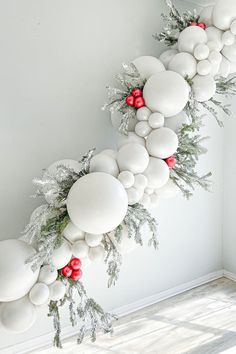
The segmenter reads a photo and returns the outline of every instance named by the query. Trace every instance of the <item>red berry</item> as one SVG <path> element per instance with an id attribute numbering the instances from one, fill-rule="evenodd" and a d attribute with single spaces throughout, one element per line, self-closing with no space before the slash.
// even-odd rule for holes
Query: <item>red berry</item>
<path id="1" fill-rule="evenodd" d="M 206 26 L 206 24 L 202 22 L 201 22 L 197 24 L 197 26 L 205 30 Z"/>
<path id="2" fill-rule="evenodd" d="M 139 109 L 140 108 L 144 106 L 145 106 L 145 101 L 143 97 L 139 97 L 135 98 L 134 104 L 135 108 Z"/>
<path id="3" fill-rule="evenodd" d="M 167 158 L 166 157 L 165 161 L 167 164 L 169 168 L 173 168 L 175 166 L 176 162 L 176 158 L 173 156 L 171 156 Z"/>
<path id="4" fill-rule="evenodd" d="M 197 22 L 192 22 L 191 21 L 190 26 L 198 26 Z"/>
<path id="5" fill-rule="evenodd" d="M 76 270 L 73 270 L 71 275 L 70 278 L 75 281 L 79 280 L 82 276 L 82 270 L 80 269 Z"/>
<path id="6" fill-rule="evenodd" d="M 134 88 L 132 91 L 132 96 L 136 98 L 138 97 L 142 97 L 142 90 L 138 88 Z"/>
<path id="7" fill-rule="evenodd" d="M 73 258 L 70 262 L 70 266 L 72 269 L 73 270 L 77 270 L 81 268 L 81 263 L 80 259 L 76 258 Z"/>
<path id="8" fill-rule="evenodd" d="M 126 97 L 126 104 L 129 106 L 133 106 L 134 104 L 135 98 L 131 95 L 130 95 Z"/>
<path id="9" fill-rule="evenodd" d="M 62 268 L 61 272 L 63 276 L 68 277 L 70 277 L 72 273 L 72 270 L 68 265 L 66 266 L 63 268 Z"/>

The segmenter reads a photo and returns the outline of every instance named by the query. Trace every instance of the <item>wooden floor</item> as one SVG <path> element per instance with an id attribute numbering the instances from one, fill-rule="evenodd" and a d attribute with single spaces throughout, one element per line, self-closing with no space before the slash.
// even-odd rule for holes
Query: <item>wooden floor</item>
<path id="1" fill-rule="evenodd" d="M 224 278 L 220 279 L 144 309 L 124 318 L 120 319 L 115 325 L 115 333 L 112 337 L 105 335 L 100 336 L 95 344 L 92 344 L 88 341 L 78 347 L 71 341 L 66 342 L 63 350 L 49 349 L 39 353 L 44 354 L 52 354 L 56 353 L 67 354 L 115 354 L 215 354 L 221 353 L 228 354 L 236 354 L 236 283 Z"/>

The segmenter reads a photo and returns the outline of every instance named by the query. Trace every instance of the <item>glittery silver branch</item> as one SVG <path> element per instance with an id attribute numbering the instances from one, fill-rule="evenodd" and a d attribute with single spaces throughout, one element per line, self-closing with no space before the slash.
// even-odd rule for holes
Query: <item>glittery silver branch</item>
<path id="1" fill-rule="evenodd" d="M 106 253 L 105 262 L 108 266 L 107 270 L 108 278 L 108 287 L 110 287 L 115 284 L 118 279 L 122 262 L 122 257 L 117 248 L 115 244 L 112 240 L 109 234 L 105 234 L 103 239 L 103 243 L 104 247 Z M 117 242 L 118 242 L 122 241 L 116 237 L 116 233 L 115 231 L 114 236 Z"/>

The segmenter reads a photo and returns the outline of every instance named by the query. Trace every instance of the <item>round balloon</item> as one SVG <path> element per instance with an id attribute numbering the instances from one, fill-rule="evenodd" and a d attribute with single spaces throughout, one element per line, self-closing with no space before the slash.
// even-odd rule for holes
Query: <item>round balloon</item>
<path id="1" fill-rule="evenodd" d="M 46 304 L 49 299 L 49 293 L 50 295 L 49 288 L 46 284 L 42 283 L 36 283 L 31 290 L 29 294 L 29 298 L 32 303 L 37 306 L 40 306 Z"/>
<path id="2" fill-rule="evenodd" d="M 209 47 L 205 44 L 200 44 L 196 46 L 194 50 L 194 57 L 198 60 L 203 60 L 208 58 L 210 52 Z"/>
<path id="3" fill-rule="evenodd" d="M 54 268 L 53 270 L 52 267 L 49 265 L 45 265 L 41 267 L 38 279 L 38 282 L 43 283 L 47 285 L 49 285 L 54 282 L 57 278 L 58 277 L 58 273 L 56 269 Z"/>
<path id="4" fill-rule="evenodd" d="M 142 137 L 146 137 L 151 131 L 152 130 L 150 126 L 147 121 L 141 121 L 137 123 L 135 127 L 135 131 L 138 136 Z"/>
<path id="5" fill-rule="evenodd" d="M 229 31 L 224 32 L 222 36 L 222 40 L 223 44 L 227 46 L 232 45 L 235 41 L 235 37 L 233 33 L 230 32 L 232 31 L 227 30 Z"/>
<path id="6" fill-rule="evenodd" d="M 167 182 L 169 178 L 169 173 L 170 175 L 169 169 L 166 163 L 161 159 L 160 159 L 152 157 L 151 156 L 149 164 L 144 174 L 147 177 L 148 181 L 148 187 L 152 189 L 159 188 L 165 185 Z"/>
<path id="7" fill-rule="evenodd" d="M 75 242 L 72 247 L 72 252 L 73 256 L 80 259 L 80 258 L 84 258 L 88 256 L 89 247 L 85 241 L 86 240 L 82 240 Z"/>
<path id="8" fill-rule="evenodd" d="M 6 302 L 1 305 L 0 317 L 3 327 L 8 330 L 14 332 L 24 332 L 28 330 L 34 323 L 36 319 L 36 309 L 34 305 L 30 301 L 28 296 L 25 296 L 17 300 L 10 302 Z"/>
<path id="9" fill-rule="evenodd" d="M 128 206 L 128 201 L 127 194 L 122 184 L 114 177 L 108 174 L 100 172 L 96 172 L 85 175 L 75 182 L 69 192 L 67 202 L 67 210 L 70 218 L 75 225 L 82 230 L 88 233 L 97 234 L 102 234 L 110 231 L 117 227 L 123 220 L 126 214 Z"/>
<path id="10" fill-rule="evenodd" d="M 204 7 L 201 11 L 200 13 L 200 17 L 199 21 L 201 22 L 203 22 L 208 26 L 206 27 L 212 26 L 213 23 L 212 20 L 213 6 L 206 6 L 208 7 Z"/>
<path id="11" fill-rule="evenodd" d="M 83 240 L 85 235 L 85 233 L 74 225 L 72 222 L 69 222 L 63 231 L 63 235 L 69 242 L 73 243 L 79 240 Z"/>
<path id="12" fill-rule="evenodd" d="M 161 60 L 167 70 L 169 64 L 172 59 L 178 52 L 176 49 L 170 49 L 165 51 L 160 55 L 159 59 Z"/>
<path id="13" fill-rule="evenodd" d="M 129 171 L 135 174 L 140 173 L 142 173 L 146 168 L 148 164 L 149 160 L 149 156 L 147 150 L 142 146 L 138 144 L 132 143 L 125 145 L 121 147 L 119 151 L 118 150 L 117 160 L 119 168 L 122 171 Z"/>
<path id="14" fill-rule="evenodd" d="M 222 49 L 222 53 L 226 58 L 227 59 L 231 62 L 236 62 L 236 43 L 233 44 L 228 46 L 224 46 L 223 51 Z"/>
<path id="15" fill-rule="evenodd" d="M 197 62 L 196 60 L 191 54 L 183 52 L 184 53 L 179 53 L 175 55 L 169 64 L 168 69 L 174 71 L 178 73 L 183 77 L 193 78 L 196 74 Z M 208 52 L 209 50 L 207 46 Z"/>
<path id="16" fill-rule="evenodd" d="M 203 75 L 204 76 L 210 74 L 211 70 L 212 70 L 212 66 L 210 62 L 211 61 L 206 60 L 202 60 L 198 62 L 197 67 L 197 71 L 199 75 Z"/>
<path id="17" fill-rule="evenodd" d="M 165 68 L 163 64 L 160 60 L 155 57 L 151 56 L 141 56 L 133 61 L 133 63 L 139 72 L 141 76 L 143 79 L 147 79 L 151 76 L 155 74 L 165 70 Z"/>
<path id="18" fill-rule="evenodd" d="M 95 247 L 99 245 L 100 245 L 101 242 L 103 238 L 103 235 L 90 234 L 88 233 L 86 234 L 85 235 L 85 241 L 89 247 Z"/>
<path id="19" fill-rule="evenodd" d="M 163 159 L 170 157 L 172 155 L 176 152 L 178 145 L 178 138 L 175 132 L 168 128 L 164 127 L 162 127 L 151 132 L 146 141 L 146 147 L 150 155 L 156 157 Z"/>
<path id="20" fill-rule="evenodd" d="M 177 133 L 180 128 L 181 128 L 183 124 L 190 124 L 191 122 L 187 115 L 184 111 L 183 111 L 178 114 L 172 117 L 166 118 L 165 121 L 165 127 L 166 127 L 172 130 Z"/>
<path id="21" fill-rule="evenodd" d="M 52 263 L 56 269 L 61 269 L 68 264 L 72 256 L 72 253 L 70 243 L 65 240 L 64 239 L 62 245 L 54 250 L 51 257 Z"/>
<path id="22" fill-rule="evenodd" d="M 88 255 L 90 260 L 93 261 L 102 261 L 104 259 L 105 255 L 105 251 L 103 247 L 104 246 L 98 245 L 100 246 L 92 247 L 90 248 L 89 251 Z"/>
<path id="23" fill-rule="evenodd" d="M 94 156 L 93 156 L 90 162 L 90 172 L 102 172 L 110 174 L 115 177 L 117 177 L 119 173 L 118 165 L 117 164 L 116 160 L 109 156 L 104 154 L 98 154 Z"/>
<path id="24" fill-rule="evenodd" d="M 206 30 L 205 30 L 208 40 L 208 42 L 214 42 L 215 44 L 215 50 L 220 51 L 221 51 L 223 47 L 222 36 L 223 32 L 219 29 L 213 26 L 206 28 Z"/>
<path id="25" fill-rule="evenodd" d="M 150 126 L 150 127 L 154 129 L 159 128 L 163 126 L 164 126 L 164 121 L 165 121 L 164 117 L 161 113 L 157 112 L 156 112 L 154 113 L 153 113 L 149 116 L 148 123 Z"/>
<path id="26" fill-rule="evenodd" d="M 218 0 L 214 6 L 212 15 L 213 21 L 214 26 L 215 26 L 224 31 L 229 29 L 232 22 L 236 17 L 236 1 L 232 0 Z"/>
<path id="27" fill-rule="evenodd" d="M 140 108 L 139 108 L 136 113 L 137 120 L 140 121 L 147 121 L 152 112 L 145 106 Z"/>
<path id="28" fill-rule="evenodd" d="M 171 71 L 166 71 L 152 76 L 146 83 L 143 90 L 143 96 L 145 100 L 147 107 L 154 112 L 158 112 L 163 114 L 166 117 L 172 116 L 178 114 L 184 108 L 188 101 L 189 95 L 189 87 L 186 81 L 182 76 L 175 72 Z"/>
<path id="29" fill-rule="evenodd" d="M 202 102 L 207 101 L 214 96 L 214 95 L 216 91 L 216 84 L 214 78 L 210 75 L 203 76 L 199 75 L 196 75 L 193 79 L 193 83 L 192 88 L 194 96 L 194 97 L 198 102 Z"/>
<path id="30" fill-rule="evenodd" d="M 123 188 L 128 188 L 132 187 L 135 181 L 135 179 L 134 174 L 129 171 L 123 171 L 119 174 L 118 179 L 122 184 L 125 187 Z"/>
<path id="31" fill-rule="evenodd" d="M 117 144 L 118 148 L 120 148 L 124 145 L 131 143 L 136 143 L 140 145 L 145 146 L 145 139 L 139 136 L 135 133 L 134 132 L 130 132 L 126 135 L 122 134 L 119 134 L 118 138 L 118 142 Z"/>
<path id="32" fill-rule="evenodd" d="M 126 190 L 128 197 L 128 203 L 129 205 L 133 205 L 139 202 L 142 197 L 143 193 L 143 191 L 144 190 L 140 189 L 134 187 L 130 187 L 132 188 L 126 189 Z"/>
<path id="33" fill-rule="evenodd" d="M 0 241 L 0 302 L 6 302 L 16 300 L 22 297 L 28 293 L 37 280 L 39 272 L 38 268 L 34 273 L 31 268 L 31 264 L 25 262 L 36 253 L 32 246 L 20 240 L 10 239 L 8 240 Z"/>
<path id="34" fill-rule="evenodd" d="M 178 40 L 178 48 L 179 52 L 187 52 L 191 54 L 193 54 L 195 48 L 198 44 L 207 43 L 208 38 L 204 30 L 201 28 L 197 26 L 190 26 L 186 28 L 180 33 Z"/>
<path id="35" fill-rule="evenodd" d="M 143 189 L 143 190 L 147 187 L 148 181 L 146 176 L 142 174 L 137 174 L 136 176 L 135 174 L 135 178 L 134 187 L 138 189 Z"/>
<path id="36" fill-rule="evenodd" d="M 57 280 L 49 286 L 50 294 L 50 300 L 54 301 L 58 301 L 62 299 L 65 295 L 66 291 L 66 287 L 61 281 Z"/>

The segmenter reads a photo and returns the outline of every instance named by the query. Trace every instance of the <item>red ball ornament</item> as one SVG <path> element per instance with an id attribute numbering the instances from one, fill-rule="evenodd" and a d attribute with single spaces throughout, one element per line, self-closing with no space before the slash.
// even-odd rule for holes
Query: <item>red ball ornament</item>
<path id="1" fill-rule="evenodd" d="M 167 158 L 166 157 L 165 161 L 169 168 L 173 168 L 175 166 L 176 162 L 176 158 L 173 156 L 171 156 Z"/>
<path id="2" fill-rule="evenodd" d="M 70 278 L 75 281 L 79 280 L 82 276 L 82 270 L 80 269 L 76 270 L 73 270 L 71 275 Z"/>
<path id="3" fill-rule="evenodd" d="M 144 106 L 145 106 L 145 101 L 143 97 L 139 97 L 135 98 L 134 104 L 135 108 L 139 109 L 140 108 Z"/>
<path id="4" fill-rule="evenodd" d="M 129 106 L 134 106 L 135 99 L 134 96 L 130 95 L 126 97 L 126 104 Z"/>
<path id="5" fill-rule="evenodd" d="M 72 274 L 72 270 L 68 265 L 66 266 L 63 268 L 62 268 L 61 272 L 64 277 L 70 277 Z"/>
<path id="6" fill-rule="evenodd" d="M 198 23 L 196 22 L 192 22 L 191 21 L 190 26 L 198 26 Z"/>
<path id="7" fill-rule="evenodd" d="M 71 266 L 69 267 L 73 269 L 71 270 L 77 270 L 81 268 L 81 263 L 80 259 L 76 258 L 73 258 L 70 262 L 69 266 Z"/>
<path id="8" fill-rule="evenodd" d="M 197 24 L 197 26 L 205 30 L 206 28 L 206 24 L 203 22 L 201 22 Z"/>
<path id="9" fill-rule="evenodd" d="M 132 91 L 132 96 L 136 98 L 138 97 L 142 97 L 143 93 L 142 95 L 142 90 L 138 88 L 134 88 Z"/>

